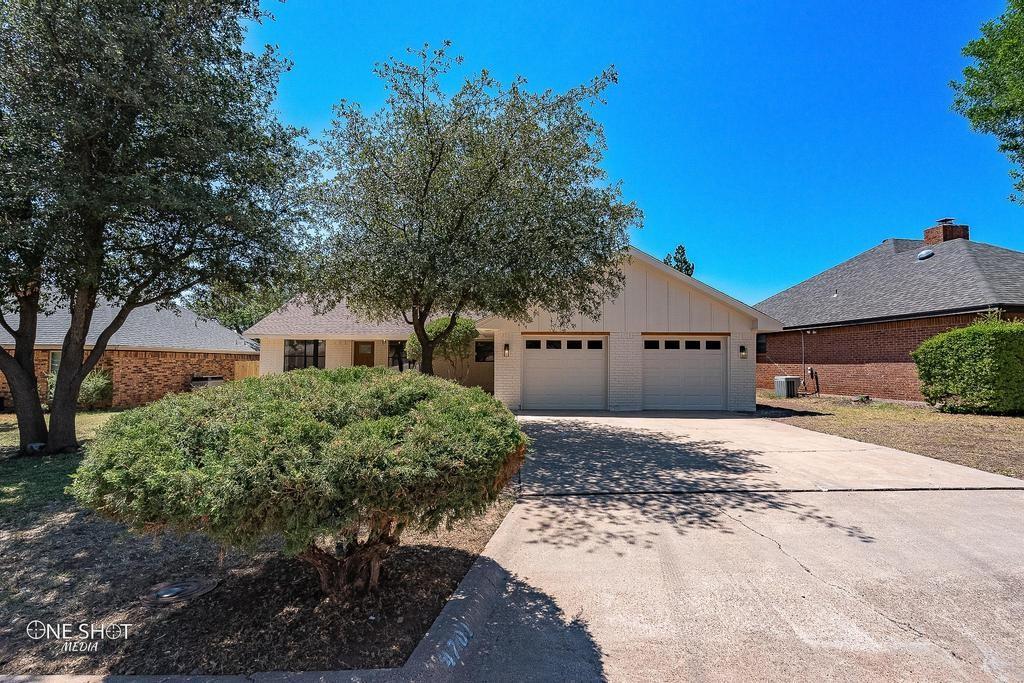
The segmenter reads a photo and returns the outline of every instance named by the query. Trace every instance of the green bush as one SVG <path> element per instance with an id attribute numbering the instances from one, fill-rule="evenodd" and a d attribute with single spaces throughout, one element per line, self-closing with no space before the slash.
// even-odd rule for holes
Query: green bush
<path id="1" fill-rule="evenodd" d="M 1024 414 L 1024 322 L 1010 322 L 988 317 L 974 324 L 942 333 L 924 342 L 911 354 L 917 365 L 922 391 L 927 401 L 945 411 L 996 414 Z"/>
<path id="2" fill-rule="evenodd" d="M 146 406 L 113 416 L 89 445 L 69 491 L 84 505 L 140 531 L 202 532 L 226 545 L 252 550 L 265 537 L 283 537 L 286 551 L 314 565 L 326 593 L 342 593 L 376 587 L 382 560 L 407 526 L 425 531 L 478 514 L 490 505 L 521 464 L 527 441 L 511 412 L 486 393 L 417 373 L 399 373 L 383 368 L 348 368 L 336 370 L 303 370 L 228 383 L 199 392 L 172 395 Z"/>
<path id="3" fill-rule="evenodd" d="M 111 373 L 106 370 L 93 370 L 86 375 L 79 390 L 78 405 L 85 409 L 92 409 L 109 406 L 113 396 L 113 382 Z M 47 385 L 47 402 L 52 404 L 54 388 L 56 381 L 56 372 L 51 372 L 46 375 Z"/>
<path id="4" fill-rule="evenodd" d="M 473 320 L 466 318 L 458 318 L 454 327 L 445 339 L 435 346 L 435 354 L 453 362 L 466 358 L 472 353 L 471 344 L 480 335 Z M 421 344 L 416 334 L 411 334 L 408 338 L 406 345 L 406 356 L 412 360 L 419 360 L 422 354 Z M 435 339 L 449 324 L 449 318 L 441 318 L 429 322 L 425 327 L 426 333 L 431 339 Z"/>

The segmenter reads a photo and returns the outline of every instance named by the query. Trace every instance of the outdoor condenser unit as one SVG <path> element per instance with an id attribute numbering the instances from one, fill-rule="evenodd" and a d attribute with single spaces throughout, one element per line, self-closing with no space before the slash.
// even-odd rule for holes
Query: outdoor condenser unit
<path id="1" fill-rule="evenodd" d="M 194 390 L 217 385 L 225 383 L 224 376 L 209 375 L 194 375 L 190 383 L 191 390 Z"/>
<path id="2" fill-rule="evenodd" d="M 796 376 L 775 376 L 774 381 L 775 393 L 777 397 L 786 398 L 796 398 L 798 395 L 800 377 Z"/>

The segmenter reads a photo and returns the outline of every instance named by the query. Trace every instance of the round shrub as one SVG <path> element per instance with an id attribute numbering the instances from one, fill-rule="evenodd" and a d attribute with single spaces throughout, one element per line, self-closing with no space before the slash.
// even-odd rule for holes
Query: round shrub
<path id="1" fill-rule="evenodd" d="M 114 416 L 90 443 L 70 490 L 80 503 L 140 531 L 202 532 L 226 545 L 250 549 L 266 537 L 283 537 L 285 550 L 311 564 L 318 571 L 323 591 L 334 594 L 376 588 L 382 561 L 407 527 L 429 530 L 485 511 L 522 463 L 527 441 L 511 412 L 480 389 L 468 389 L 434 377 L 380 368 L 349 368 L 335 370 L 303 370 L 232 382 L 199 392 L 171 395 L 155 403 Z"/>
<path id="2" fill-rule="evenodd" d="M 992 314 L 971 325 L 942 333 L 925 341 L 911 354 L 916 363 L 921 384 L 921 391 L 928 402 L 947 412 L 1002 414 L 1024 414 L 1024 322 L 1001 320 Z"/>
<path id="3" fill-rule="evenodd" d="M 86 410 L 109 406 L 113 397 L 113 381 L 111 373 L 106 370 L 93 370 L 88 373 L 83 380 L 79 390 L 78 401 L 78 406 Z M 54 389 L 56 382 L 56 372 L 51 372 L 46 375 L 47 385 L 47 402 L 52 404 Z"/>

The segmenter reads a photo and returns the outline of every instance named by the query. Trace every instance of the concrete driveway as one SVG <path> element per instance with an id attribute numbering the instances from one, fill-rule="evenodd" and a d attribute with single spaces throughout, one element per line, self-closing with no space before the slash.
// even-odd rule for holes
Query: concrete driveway
<path id="1" fill-rule="evenodd" d="M 489 543 L 482 560 L 508 577 L 504 592 L 457 668 L 457 677 L 476 680 L 988 680 L 1024 680 L 1024 481 L 993 475 L 920 456 L 843 439 L 753 417 L 648 416 L 522 417 L 523 427 L 536 441 L 522 474 L 524 495 Z"/>

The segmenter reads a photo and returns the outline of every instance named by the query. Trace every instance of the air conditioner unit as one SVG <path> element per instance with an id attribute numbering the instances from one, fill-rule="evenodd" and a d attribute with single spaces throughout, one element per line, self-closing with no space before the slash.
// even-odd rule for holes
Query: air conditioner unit
<path id="1" fill-rule="evenodd" d="M 192 390 L 200 389 L 221 384 L 225 382 L 224 376 L 211 375 L 193 375 L 190 384 Z"/>
<path id="2" fill-rule="evenodd" d="M 800 376 L 775 376 L 774 381 L 775 393 L 777 397 L 784 398 L 794 398 L 798 396 L 800 380 Z"/>

